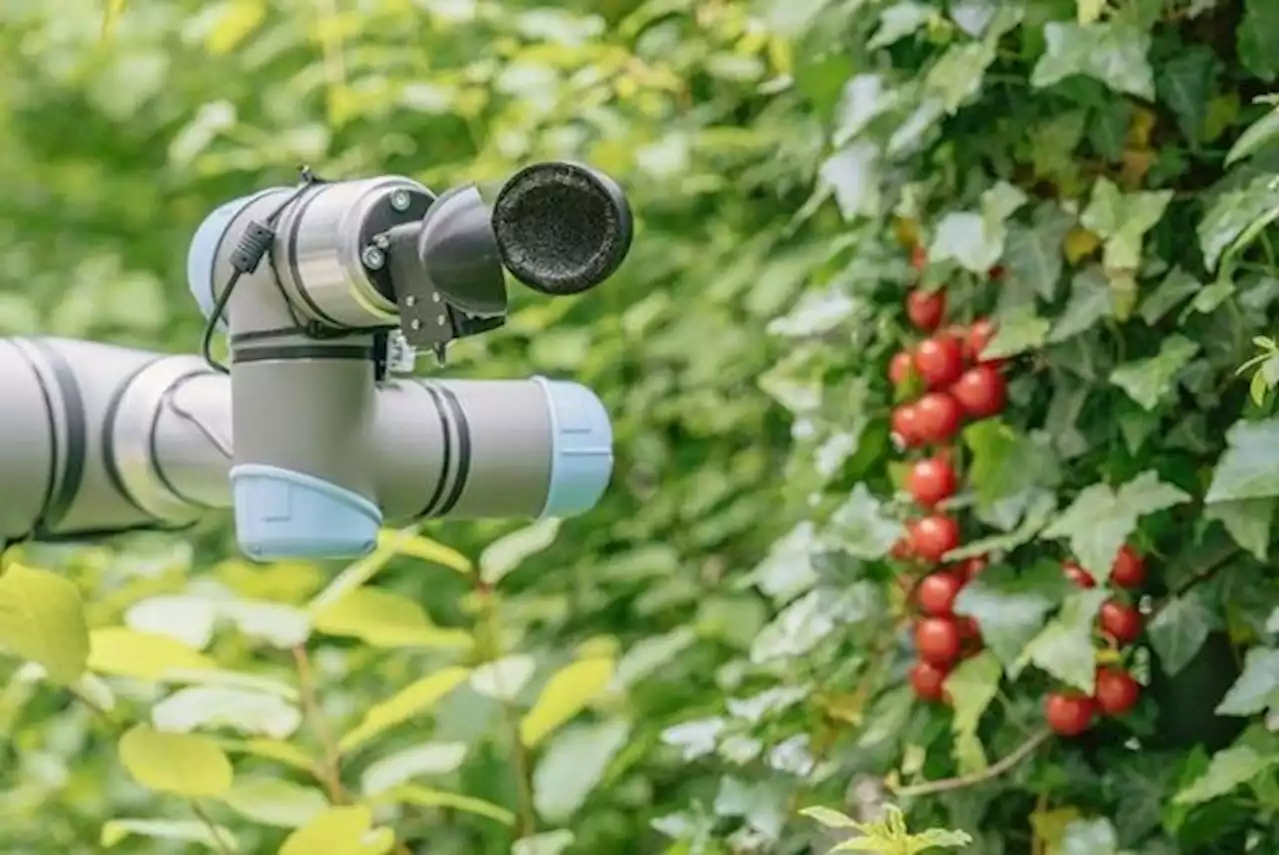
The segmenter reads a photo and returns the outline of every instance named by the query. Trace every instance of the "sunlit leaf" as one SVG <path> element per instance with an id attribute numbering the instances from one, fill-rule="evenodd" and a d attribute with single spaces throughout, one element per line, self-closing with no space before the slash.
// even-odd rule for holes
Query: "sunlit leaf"
<path id="1" fill-rule="evenodd" d="M 339 738 L 339 747 L 344 751 L 349 752 L 386 730 L 400 724 L 429 709 L 468 677 L 470 673 L 467 669 L 459 667 L 448 667 L 415 681 L 386 700 L 376 704 L 367 711 L 358 725 Z"/>
<path id="2" fill-rule="evenodd" d="M 71 581 L 52 572 L 12 563 L 0 573 L 0 647 L 43 667 L 50 680 L 65 684 L 74 683 L 86 669 L 90 645 L 83 604 L 78 590 Z"/>
<path id="3" fill-rule="evenodd" d="M 237 813 L 250 821 L 279 827 L 294 828 L 305 825 L 328 808 L 327 800 L 319 790 L 302 786 L 278 778 L 254 778 L 235 781 L 231 789 L 220 795 L 219 800 Z"/>
<path id="4" fill-rule="evenodd" d="M 134 836 L 162 840 L 198 844 L 215 852 L 231 847 L 232 851 L 236 851 L 238 846 L 237 838 L 230 830 L 222 826 L 211 827 L 198 820 L 164 820 L 120 818 L 107 821 L 101 828 L 99 843 L 103 848 L 111 848 Z"/>
<path id="5" fill-rule="evenodd" d="M 552 675 L 542 689 L 535 704 L 519 723 L 520 740 L 527 746 L 535 745 L 557 728 L 572 718 L 608 686 L 613 676 L 614 662 L 610 658 L 596 657 L 574 661 Z"/>
<path id="6" fill-rule="evenodd" d="M 155 791 L 190 797 L 220 796 L 232 785 L 232 766 L 226 755 L 212 738 L 196 735 L 158 732 L 145 724 L 138 724 L 128 731 L 119 739 L 118 750 L 121 762 L 137 782 Z"/>
<path id="7" fill-rule="evenodd" d="M 107 627 L 93 630 L 89 635 L 90 647 L 87 667 L 100 674 L 154 681 L 162 680 L 168 672 L 216 669 L 217 665 L 213 660 L 170 636 L 139 632 L 123 627 Z"/>

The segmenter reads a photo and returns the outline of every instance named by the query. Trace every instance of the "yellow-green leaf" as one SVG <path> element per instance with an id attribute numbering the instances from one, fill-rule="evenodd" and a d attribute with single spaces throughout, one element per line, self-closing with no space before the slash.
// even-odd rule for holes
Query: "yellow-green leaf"
<path id="1" fill-rule="evenodd" d="M 348 595 L 365 584 L 401 551 L 413 555 L 424 548 L 419 544 L 415 546 L 419 537 L 416 525 L 393 532 L 386 530 L 380 532 L 378 545 L 371 553 L 351 563 L 337 576 L 313 599 L 308 608 L 313 613 Z M 469 561 L 459 554 L 450 555 L 451 551 L 442 546 L 434 559 L 455 569 L 466 567 L 459 572 L 470 572 L 471 566 Z"/>
<path id="2" fill-rule="evenodd" d="M 264 0 L 233 0 L 222 5 L 222 11 L 217 23 L 205 38 L 205 49 L 212 55 L 223 55 L 231 52 L 256 30 L 265 18 L 266 10 Z"/>
<path id="3" fill-rule="evenodd" d="M 331 807 L 288 836 L 279 850 L 279 855 L 382 855 L 394 845 L 394 835 L 387 829 L 372 829 L 372 814 L 368 807 L 361 806 Z"/>
<path id="4" fill-rule="evenodd" d="M 388 545 L 399 554 L 438 564 L 465 575 L 471 573 L 473 569 L 472 562 L 461 553 L 436 541 L 415 532 L 394 532 L 383 529 L 378 538 L 379 545 Z"/>
<path id="5" fill-rule="evenodd" d="M 235 782 L 232 788 L 221 796 L 221 801 L 237 813 L 252 821 L 268 825 L 292 828 L 304 826 L 327 809 L 328 803 L 323 794 L 316 789 L 299 785 L 278 778 L 257 778 Z"/>
<path id="6" fill-rule="evenodd" d="M 130 818 L 110 820 L 103 825 L 100 834 L 100 845 L 104 848 L 111 848 L 133 835 L 156 839 L 180 841 L 199 844 L 211 850 L 218 851 L 222 842 L 222 852 L 229 845 L 233 851 L 238 850 L 238 841 L 231 831 L 221 826 L 211 827 L 198 820 L 155 820 Z"/>
<path id="7" fill-rule="evenodd" d="M 430 622 L 421 606 L 406 597 L 377 588 L 359 588 L 314 611 L 312 617 L 315 629 L 326 634 L 359 638 L 367 644 L 377 647 L 410 647 L 467 648 L 471 643 L 471 635 L 466 631 L 439 627 Z"/>
<path id="8" fill-rule="evenodd" d="M 265 738 L 253 738 L 251 739 L 222 739 L 217 742 L 225 751 L 232 753 L 243 753 L 282 763 L 309 774 L 315 770 L 316 762 L 297 746 L 287 742 Z"/>
<path id="9" fill-rule="evenodd" d="M 1106 0 L 1077 0 L 1077 19 L 1079 24 L 1090 24 L 1100 19 L 1106 7 Z"/>
<path id="10" fill-rule="evenodd" d="M 357 726 L 340 738 L 339 747 L 344 752 L 352 750 L 380 733 L 430 709 L 433 705 L 448 694 L 460 683 L 468 678 L 470 671 L 465 668 L 452 666 L 417 680 L 387 700 L 370 708 Z"/>
<path id="11" fill-rule="evenodd" d="M 0 644 L 18 656 L 42 666 L 50 680 L 64 684 L 74 683 L 85 670 L 89 649 L 89 638 L 82 599 L 74 584 L 60 575 L 14 563 L 0 577 Z"/>
<path id="12" fill-rule="evenodd" d="M 229 759 L 215 740 L 201 735 L 165 733 L 157 731 L 145 724 L 138 724 L 125 733 L 117 745 L 121 761 L 132 777 L 140 784 L 154 790 L 189 797 L 219 796 L 232 785 L 233 771 Z"/>
<path id="13" fill-rule="evenodd" d="M 453 809 L 486 817 L 507 825 L 515 825 L 515 816 L 512 811 L 482 799 L 455 793 L 447 792 L 412 784 L 399 785 L 379 794 L 369 801 L 374 804 L 396 803 L 425 807 L 441 807 Z"/>
<path id="14" fill-rule="evenodd" d="M 103 38 L 111 35 L 120 16 L 123 12 L 126 4 L 126 0 L 105 0 L 102 31 Z"/>
<path id="15" fill-rule="evenodd" d="M 553 675 L 544 686 L 536 703 L 519 724 L 520 738 L 525 745 L 533 746 L 558 727 L 571 719 L 608 686 L 613 674 L 614 662 L 611 658 L 596 657 L 576 660 Z"/>
<path id="16" fill-rule="evenodd" d="M 152 681 L 161 680 L 169 671 L 188 671 L 217 668 L 213 660 L 191 647 L 169 636 L 132 630 L 124 627 L 108 627 L 93 630 L 89 635 L 88 667 L 97 673 Z"/>

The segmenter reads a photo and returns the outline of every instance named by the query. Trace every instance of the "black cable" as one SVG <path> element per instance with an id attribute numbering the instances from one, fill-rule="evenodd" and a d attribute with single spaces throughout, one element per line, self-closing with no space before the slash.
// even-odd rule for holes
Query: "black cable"
<path id="1" fill-rule="evenodd" d="M 209 367 L 222 374 L 230 374 L 229 368 L 216 360 L 212 354 L 212 343 L 218 322 L 222 319 L 235 287 L 245 274 L 252 274 L 271 250 L 276 237 L 275 224 L 287 208 L 295 202 L 313 185 L 322 182 L 308 167 L 302 167 L 301 172 L 301 182 L 294 192 L 267 217 L 265 223 L 251 221 L 240 238 L 236 248 L 229 257 L 233 269 L 208 316 L 201 340 L 201 356 Z M 300 330 L 307 331 L 308 327 L 299 321 L 281 283 L 277 283 L 293 321 Z"/>

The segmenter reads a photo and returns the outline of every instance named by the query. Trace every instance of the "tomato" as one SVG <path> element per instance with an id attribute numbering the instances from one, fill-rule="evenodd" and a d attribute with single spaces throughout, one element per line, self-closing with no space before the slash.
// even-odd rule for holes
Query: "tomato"
<path id="1" fill-rule="evenodd" d="M 898 443 L 903 447 L 910 447 L 918 445 L 923 441 L 922 428 L 922 422 L 917 405 L 913 404 L 907 404 L 895 408 L 891 414 L 891 432 Z"/>
<path id="2" fill-rule="evenodd" d="M 959 428 L 963 414 L 960 404 L 946 392 L 932 392 L 924 395 L 915 403 L 916 433 L 919 442 L 936 444 L 946 442 L 954 436 Z"/>
<path id="3" fill-rule="evenodd" d="M 1098 669 L 1096 673 L 1094 697 L 1100 710 L 1107 715 L 1116 716 L 1124 715 L 1136 705 L 1140 692 L 1139 683 L 1124 669 L 1103 667 Z"/>
<path id="4" fill-rule="evenodd" d="M 914 358 L 914 366 L 926 385 L 934 389 L 944 388 L 957 380 L 964 371 L 964 353 L 961 341 L 950 335 L 940 334 L 924 341 L 918 346 Z"/>
<path id="5" fill-rule="evenodd" d="M 923 271 L 927 262 L 927 253 L 924 247 L 917 244 L 912 248 L 911 259 L 911 266 L 918 271 Z"/>
<path id="6" fill-rule="evenodd" d="M 924 578 L 920 583 L 916 591 L 916 599 L 922 611 L 929 615 L 943 617 L 952 615 L 954 602 L 963 585 L 963 580 L 957 575 L 947 572 L 936 572 Z"/>
<path id="7" fill-rule="evenodd" d="M 934 702 L 943 700 L 945 694 L 944 687 L 945 681 L 950 672 L 950 668 L 923 661 L 915 663 L 910 672 L 909 677 L 913 689 L 919 698 L 926 701 Z"/>
<path id="8" fill-rule="evenodd" d="M 1063 736 L 1076 736 L 1086 731 L 1092 723 L 1096 710 L 1095 702 L 1089 697 L 1077 692 L 1050 693 L 1046 698 L 1044 705 L 1044 713 L 1047 724 L 1056 733 Z"/>
<path id="9" fill-rule="evenodd" d="M 1101 605 L 1099 616 L 1100 625 L 1103 632 L 1118 644 L 1129 644 L 1141 636 L 1143 621 L 1142 617 L 1136 608 L 1114 600 L 1109 600 Z"/>
<path id="10" fill-rule="evenodd" d="M 957 616 L 957 624 L 960 632 L 962 656 L 967 657 L 974 655 L 981 651 L 984 646 L 979 624 L 974 618 L 967 616 Z"/>
<path id="11" fill-rule="evenodd" d="M 945 314 L 946 306 L 946 299 L 945 292 L 941 290 L 930 292 L 920 289 L 911 290 L 906 299 L 906 309 L 908 318 L 912 325 L 923 332 L 933 332 L 941 323 Z"/>
<path id="12" fill-rule="evenodd" d="M 965 354 L 966 358 L 976 364 L 987 364 L 998 367 L 1004 364 L 1005 359 L 982 359 L 982 352 L 994 337 L 996 332 L 994 324 L 988 319 L 983 318 L 974 322 L 964 336 Z"/>
<path id="13" fill-rule="evenodd" d="M 911 495 L 915 502 L 924 507 L 930 508 L 955 494 L 957 486 L 956 473 L 950 463 L 937 457 L 921 459 L 914 463 L 908 473 L 905 481 L 907 490 Z"/>
<path id="14" fill-rule="evenodd" d="M 1096 586 L 1096 582 L 1092 576 L 1078 564 L 1074 562 L 1066 562 L 1063 566 L 1064 575 L 1078 586 L 1082 588 L 1092 588 Z"/>
<path id="15" fill-rule="evenodd" d="M 938 617 L 928 617 L 918 620 L 915 626 L 914 639 L 918 655 L 926 662 L 939 666 L 948 666 L 958 658 L 961 640 L 958 626 L 954 620 Z"/>
<path id="16" fill-rule="evenodd" d="M 1146 569 L 1144 559 L 1128 545 L 1121 547 L 1113 563 L 1111 570 L 1111 581 L 1116 585 L 1122 588 L 1132 589 L 1140 587 L 1146 579 Z"/>
<path id="17" fill-rule="evenodd" d="M 913 356 L 910 351 L 900 351 L 892 357 L 889 367 L 889 378 L 894 387 L 901 387 L 909 381 L 914 371 Z"/>
<path id="18" fill-rule="evenodd" d="M 999 265 L 995 265 L 988 269 L 988 277 L 993 280 L 1001 280 L 1005 274 L 1005 269 Z"/>
<path id="19" fill-rule="evenodd" d="M 989 565 L 986 556 L 976 556 L 964 560 L 960 565 L 958 569 L 965 581 L 971 581 L 979 575 Z"/>
<path id="20" fill-rule="evenodd" d="M 924 561 L 937 562 L 948 552 L 957 547 L 960 542 L 960 526 L 954 518 L 940 514 L 933 514 L 917 521 L 910 527 L 910 536 L 913 552 Z"/>
<path id="21" fill-rule="evenodd" d="M 995 415 L 1002 411 L 1006 402 L 1006 387 L 1005 380 L 995 367 L 988 364 L 981 364 L 966 370 L 951 387 L 950 392 L 960 404 L 966 413 L 975 418 L 983 418 Z"/>

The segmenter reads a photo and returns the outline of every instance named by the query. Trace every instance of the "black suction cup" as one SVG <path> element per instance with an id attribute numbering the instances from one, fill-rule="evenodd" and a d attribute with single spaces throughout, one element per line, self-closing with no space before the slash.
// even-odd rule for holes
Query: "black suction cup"
<path id="1" fill-rule="evenodd" d="M 588 167 L 564 162 L 546 162 L 527 166 L 509 179 L 501 189 L 493 206 L 492 224 L 502 262 L 515 278 L 536 291 L 553 296 L 582 293 L 603 282 L 618 268 L 629 250 L 632 233 L 631 213 L 623 191 L 610 178 Z"/>
<path id="2" fill-rule="evenodd" d="M 432 285 L 446 298 L 452 307 L 472 315 L 487 316 L 503 315 L 506 310 L 506 293 L 501 257 L 490 220 L 489 208 L 475 187 L 468 185 L 447 191 L 434 202 L 423 219 L 417 242 L 418 255 Z"/>

